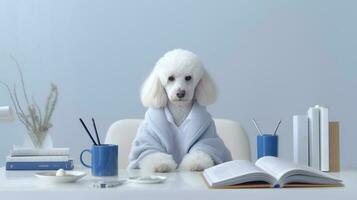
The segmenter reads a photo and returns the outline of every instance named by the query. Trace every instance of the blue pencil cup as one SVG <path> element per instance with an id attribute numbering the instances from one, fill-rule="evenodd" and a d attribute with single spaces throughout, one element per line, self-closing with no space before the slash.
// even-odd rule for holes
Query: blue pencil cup
<path id="1" fill-rule="evenodd" d="M 118 174 L 118 145 L 108 144 L 104 144 L 100 145 L 92 145 L 92 148 L 83 150 L 80 155 L 80 160 L 82 164 L 86 167 L 91 169 L 92 176 L 117 176 Z M 85 163 L 83 159 L 83 155 L 86 151 L 87 152 L 91 154 L 91 163 L 90 165 Z"/>
<path id="2" fill-rule="evenodd" d="M 258 135 L 257 138 L 257 157 L 258 159 L 265 156 L 273 156 L 278 157 L 278 136 L 276 135 L 268 134 L 264 134 L 262 135 Z"/>

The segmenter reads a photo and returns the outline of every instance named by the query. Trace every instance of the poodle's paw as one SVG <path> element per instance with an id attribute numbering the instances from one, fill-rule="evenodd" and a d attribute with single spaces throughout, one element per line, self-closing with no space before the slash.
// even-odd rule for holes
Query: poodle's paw
<path id="1" fill-rule="evenodd" d="M 211 157 L 207 154 L 201 151 L 194 151 L 194 152 L 187 154 L 183 159 L 180 165 L 180 169 L 188 171 L 201 171 L 214 165 L 214 163 Z"/>
<path id="2" fill-rule="evenodd" d="M 177 166 L 176 162 L 173 159 L 172 155 L 167 154 L 159 152 L 155 153 L 153 153 L 148 155 L 142 159 L 139 163 L 139 168 L 146 172 L 169 172 L 175 170 Z"/>

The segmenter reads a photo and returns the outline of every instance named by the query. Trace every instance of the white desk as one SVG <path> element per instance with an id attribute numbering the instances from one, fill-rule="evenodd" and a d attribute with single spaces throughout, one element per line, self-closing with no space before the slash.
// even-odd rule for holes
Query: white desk
<path id="1" fill-rule="evenodd" d="M 60 200 L 75 199 L 95 200 L 114 199 L 146 199 L 182 199 L 186 200 L 191 199 L 219 199 L 223 200 L 234 199 L 257 199 L 261 200 L 272 199 L 285 199 L 292 200 L 323 199 L 321 200 L 338 199 L 357 199 L 357 170 L 349 170 L 339 173 L 333 173 L 338 177 L 344 180 L 345 187 L 337 188 L 302 188 L 280 189 L 237 189 L 233 190 L 213 189 L 208 189 L 200 173 L 190 172 L 179 172 L 164 174 L 168 178 L 164 184 L 141 185 L 130 183 L 126 183 L 119 187 L 106 189 L 98 189 L 89 187 L 89 183 L 96 178 L 92 177 L 88 175 L 76 183 L 68 184 L 49 184 L 42 181 L 33 176 L 34 172 L 24 172 L 20 171 L 16 172 L 12 171 L 8 172 L 1 168 L 0 171 L 0 200 L 13 199 L 34 199 L 38 200 L 42 199 L 51 200 L 62 199 Z M 120 178 L 123 178 L 140 173 L 139 171 L 132 171 L 120 170 L 119 174 Z"/>

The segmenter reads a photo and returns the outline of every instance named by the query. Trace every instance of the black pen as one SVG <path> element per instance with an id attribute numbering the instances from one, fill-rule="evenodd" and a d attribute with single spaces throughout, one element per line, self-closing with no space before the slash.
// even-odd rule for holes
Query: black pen
<path id="1" fill-rule="evenodd" d="M 90 133 L 88 129 L 81 118 L 79 118 L 80 121 L 82 125 L 85 129 L 88 135 L 92 141 L 94 145 L 98 145 L 97 144 L 94 139 Z"/>
<path id="2" fill-rule="evenodd" d="M 97 140 L 99 145 L 101 145 L 101 144 L 98 134 L 96 124 L 94 118 L 92 118 L 92 122 L 94 127 Z"/>

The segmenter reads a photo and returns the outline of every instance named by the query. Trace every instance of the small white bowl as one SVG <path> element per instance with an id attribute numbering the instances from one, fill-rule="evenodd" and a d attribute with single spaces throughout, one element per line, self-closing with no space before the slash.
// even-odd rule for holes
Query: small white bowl
<path id="1" fill-rule="evenodd" d="M 63 176 L 56 176 L 56 172 L 40 172 L 35 174 L 35 176 L 45 181 L 53 183 L 68 183 L 75 182 L 81 178 L 87 175 L 87 173 L 86 172 L 78 171 L 66 171 L 66 174 Z"/>

